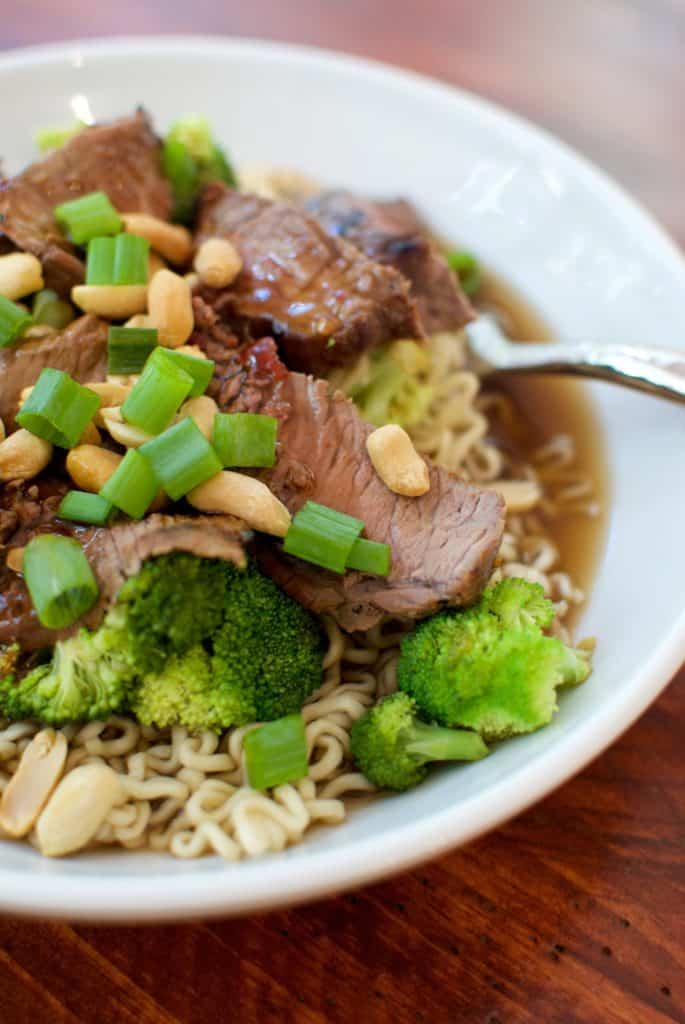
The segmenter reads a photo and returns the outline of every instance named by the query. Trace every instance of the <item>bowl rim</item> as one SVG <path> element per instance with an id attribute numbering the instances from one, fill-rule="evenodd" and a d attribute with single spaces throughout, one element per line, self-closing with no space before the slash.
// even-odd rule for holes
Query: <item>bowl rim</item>
<path id="1" fill-rule="evenodd" d="M 258 912 L 308 901 L 385 878 L 470 841 L 516 816 L 576 774 L 618 738 L 657 699 L 681 664 L 685 650 L 685 610 L 657 643 L 649 659 L 632 674 L 622 689 L 594 717 L 534 760 L 535 771 L 524 763 L 494 790 L 484 811 L 476 796 L 416 821 L 408 821 L 386 833 L 387 840 L 381 844 L 373 837 L 355 839 L 335 849 L 314 853 L 304 866 L 281 854 L 242 864 L 240 870 L 203 870 L 200 864 L 194 873 L 154 877 L 28 874 L 23 870 L 0 865 L 0 904 L 4 912 L 102 921 L 165 920 Z M 421 74 L 376 61 L 328 49 L 256 39 L 173 34 L 168 36 L 127 36 L 64 41 L 0 52 L 0 73 L 15 68 L 61 64 L 76 50 L 91 61 L 153 53 L 193 57 L 204 55 L 242 56 L 330 68 L 331 64 L 404 89 L 418 90 L 435 101 L 460 101 L 505 136 L 523 139 L 528 150 L 545 152 L 572 166 L 575 176 L 631 222 L 647 247 L 658 253 L 685 282 L 685 260 L 678 247 L 646 210 L 609 176 L 568 145 L 526 119 L 475 94 Z"/>

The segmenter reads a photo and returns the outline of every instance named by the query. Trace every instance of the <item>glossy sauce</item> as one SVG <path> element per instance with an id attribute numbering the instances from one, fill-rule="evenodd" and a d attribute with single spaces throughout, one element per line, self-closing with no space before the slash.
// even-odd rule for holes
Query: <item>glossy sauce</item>
<path id="1" fill-rule="evenodd" d="M 607 527 L 609 490 L 603 436 L 585 385 L 575 380 L 558 377 L 526 375 L 497 380 L 496 390 L 508 394 L 514 402 L 524 424 L 521 436 L 514 439 L 497 437 L 517 457 L 524 459 L 528 453 L 560 433 L 568 434 L 574 439 L 577 457 L 575 464 L 583 476 L 589 477 L 593 484 L 592 501 L 597 505 L 597 514 L 570 513 L 554 517 L 545 516 L 545 526 L 560 550 L 560 568 L 570 574 L 575 584 L 589 593 L 604 545 Z M 508 336 L 520 341 L 551 340 L 552 336 L 548 326 L 510 288 L 492 274 L 488 275 L 476 298 L 478 306 L 496 309 Z"/>

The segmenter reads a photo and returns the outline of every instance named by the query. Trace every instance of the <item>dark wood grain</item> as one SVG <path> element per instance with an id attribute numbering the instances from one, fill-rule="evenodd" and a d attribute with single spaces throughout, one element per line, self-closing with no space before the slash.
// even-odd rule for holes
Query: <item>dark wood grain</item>
<path id="1" fill-rule="evenodd" d="M 264 917 L 179 927 L 105 928 L 0 920 L 0 1021 L 4 1024 L 107 1024 L 228 1021 L 245 1022 L 420 1022 L 462 1024 L 655 1024 L 685 1021 L 685 792 L 683 786 L 683 672 L 661 699 L 610 751 L 553 796 L 498 832 L 416 871 L 359 893 Z M 181 31 L 260 36 L 316 44 L 383 59 L 436 75 L 511 106 L 580 147 L 642 199 L 685 244 L 685 147 L 682 129 L 682 98 L 685 93 L 685 3 L 681 0 L 491 0 L 480 4 L 458 0 L 319 2 L 167 0 L 163 8 L 133 0 L 97 5 L 80 0 L 25 0 L 2 7 L 0 46 L 90 35 Z"/>

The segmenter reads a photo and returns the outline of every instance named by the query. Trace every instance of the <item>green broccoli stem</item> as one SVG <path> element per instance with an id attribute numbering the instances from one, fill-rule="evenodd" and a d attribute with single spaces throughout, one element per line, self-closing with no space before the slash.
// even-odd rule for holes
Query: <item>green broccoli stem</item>
<path id="1" fill-rule="evenodd" d="M 488 754 L 488 748 L 478 733 L 470 731 L 447 728 L 415 721 L 409 729 L 409 738 L 406 748 L 408 753 L 424 762 L 453 760 L 462 761 L 471 761 L 480 759 Z"/>

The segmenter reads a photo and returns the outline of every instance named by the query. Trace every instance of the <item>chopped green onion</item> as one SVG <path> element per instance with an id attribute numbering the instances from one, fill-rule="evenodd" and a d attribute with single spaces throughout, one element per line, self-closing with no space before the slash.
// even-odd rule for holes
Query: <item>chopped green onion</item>
<path id="1" fill-rule="evenodd" d="M 129 449 L 119 466 L 100 490 L 100 496 L 134 519 L 142 519 L 158 493 L 159 485 L 154 470 L 146 458 L 140 453 L 140 449 Z"/>
<path id="2" fill-rule="evenodd" d="M 130 233 L 123 233 L 116 236 L 115 243 L 114 264 L 112 285 L 131 285 L 146 284 L 148 280 L 148 262 L 149 244 L 148 240 Z"/>
<path id="3" fill-rule="evenodd" d="M 359 537 L 354 543 L 347 561 L 347 568 L 375 575 L 385 576 L 389 574 L 391 563 L 391 550 L 388 544 L 371 541 Z"/>
<path id="4" fill-rule="evenodd" d="M 481 284 L 482 277 L 479 263 L 473 255 L 466 251 L 454 250 L 446 254 L 446 259 L 451 269 L 457 273 L 462 288 L 466 295 L 471 296 L 478 290 Z"/>
<path id="5" fill-rule="evenodd" d="M 222 468 L 218 458 L 213 448 L 191 418 L 185 418 L 152 440 L 144 444 L 138 450 L 149 462 L 160 484 L 171 498 L 176 501 L 193 489 L 220 472 Z"/>
<path id="6" fill-rule="evenodd" d="M 304 722 L 300 714 L 293 714 L 265 724 L 247 734 L 243 741 L 246 772 L 249 785 L 254 789 L 262 790 L 296 781 L 308 775 L 308 753 Z"/>
<path id="7" fill-rule="evenodd" d="M 159 346 L 152 355 L 152 361 L 167 361 L 172 363 L 183 370 L 193 378 L 193 385 L 189 397 L 197 397 L 204 394 L 213 375 L 215 364 L 212 360 L 204 359 Z"/>
<path id="8" fill-rule="evenodd" d="M 223 467 L 272 467 L 276 460 L 276 442 L 278 423 L 275 417 L 246 413 L 233 413 L 229 414 L 216 414 L 213 435 L 213 444 Z"/>
<path id="9" fill-rule="evenodd" d="M 149 241 L 133 234 L 121 233 L 114 238 L 106 237 L 92 238 L 88 244 L 86 279 L 87 285 L 127 285 L 146 284 L 148 277 L 148 263 Z"/>
<path id="10" fill-rule="evenodd" d="M 75 316 L 74 310 L 70 303 L 60 298 L 57 293 L 49 289 L 43 289 L 35 295 L 32 306 L 33 323 L 48 325 L 58 330 L 63 329 L 74 320 Z"/>
<path id="11" fill-rule="evenodd" d="M 87 247 L 86 285 L 109 285 L 113 282 L 115 254 L 115 239 L 110 237 L 98 237 L 90 240 Z"/>
<path id="12" fill-rule="evenodd" d="M 169 361 L 148 360 L 141 376 L 125 400 L 121 408 L 121 412 L 123 419 L 150 434 L 158 434 L 168 426 L 182 403 L 191 391 L 193 379 L 190 375 Z"/>
<path id="13" fill-rule="evenodd" d="M 52 126 L 38 129 L 35 134 L 35 142 L 40 152 L 43 153 L 59 148 L 73 137 L 81 132 L 88 125 L 79 121 L 70 126 Z"/>
<path id="14" fill-rule="evenodd" d="M 4 296 L 0 295 L 0 349 L 7 347 L 19 339 L 24 330 L 32 323 L 32 317 L 26 311 Z"/>
<path id="15" fill-rule="evenodd" d="M 97 236 L 118 234 L 122 229 L 121 218 L 105 193 L 101 191 L 96 191 L 58 205 L 54 210 L 54 216 L 61 227 L 67 231 L 72 241 L 78 245 L 82 245 Z"/>
<path id="16" fill-rule="evenodd" d="M 45 368 L 16 417 L 19 426 L 44 439 L 62 448 L 73 448 L 77 443 L 102 402 L 99 395 L 76 382 L 65 372 L 51 368 Z"/>
<path id="17" fill-rule="evenodd" d="M 106 525 L 113 511 L 113 505 L 100 495 L 80 491 L 72 490 L 65 495 L 58 509 L 58 517 L 71 521 L 96 525 Z"/>
<path id="18" fill-rule="evenodd" d="M 25 548 L 23 559 L 23 570 L 24 578 L 41 623 L 49 629 L 61 629 L 71 625 L 93 606 L 98 597 L 98 585 L 86 556 L 77 541 L 57 534 L 43 534 L 32 539 Z"/>
<path id="19" fill-rule="evenodd" d="M 118 326 L 110 326 L 108 332 L 108 374 L 117 375 L 138 374 L 142 371 L 149 356 L 157 346 L 158 333 L 156 328 L 138 328 Z"/>
<path id="20" fill-rule="evenodd" d="M 341 574 L 345 571 L 352 548 L 364 526 L 363 521 L 314 502 L 308 501 L 296 514 L 289 528 L 284 541 L 284 549 L 286 553 Z"/>

